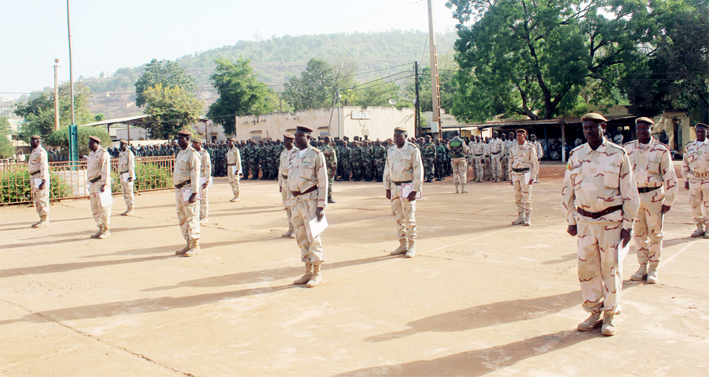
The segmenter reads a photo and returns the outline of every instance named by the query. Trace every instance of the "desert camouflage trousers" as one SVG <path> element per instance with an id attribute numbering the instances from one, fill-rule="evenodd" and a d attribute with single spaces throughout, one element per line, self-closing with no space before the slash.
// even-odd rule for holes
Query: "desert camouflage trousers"
<path id="1" fill-rule="evenodd" d="M 233 172 L 232 166 L 227 166 L 228 174 L 228 181 L 232 190 L 233 194 L 235 198 L 239 198 L 240 196 L 240 177 L 238 173 L 238 171 L 235 175 Z"/>
<path id="2" fill-rule="evenodd" d="M 175 189 L 175 201 L 178 220 L 181 230 L 184 239 L 188 241 L 200 240 L 200 225 L 199 220 L 200 200 L 196 200 L 193 204 L 183 200 L 182 191 L 179 189 Z"/>
<path id="3" fill-rule="evenodd" d="M 104 226 L 107 230 L 110 225 L 110 218 L 112 205 L 105 206 L 104 208 L 101 204 L 99 195 L 101 187 L 102 186 L 100 182 L 96 182 L 91 184 L 89 191 L 90 206 L 92 211 L 93 216 L 98 226 Z M 110 184 L 106 184 L 106 190 L 110 190 Z"/>
<path id="4" fill-rule="evenodd" d="M 577 222 L 578 262 L 578 276 L 580 283 L 583 300 L 582 307 L 587 311 L 603 311 L 620 314 L 620 297 L 622 286 L 622 272 L 619 266 L 617 247 L 621 239 L 622 224 L 618 222 Z M 577 220 L 582 217 L 577 214 Z"/>
<path id="5" fill-rule="evenodd" d="M 311 240 L 307 231 L 307 224 L 311 219 L 315 218 L 318 200 L 318 190 L 313 191 L 293 198 L 291 207 L 292 221 L 296 235 L 296 240 L 301 251 L 301 261 L 305 262 L 309 262 L 315 265 L 319 265 L 325 261 L 323 253 L 323 247 L 321 239 L 321 234 Z"/>
<path id="6" fill-rule="evenodd" d="M 127 209 L 132 210 L 134 207 L 134 200 L 135 202 L 134 193 L 134 181 L 126 182 L 121 180 L 121 189 L 122 193 Z"/>
<path id="7" fill-rule="evenodd" d="M 200 197 L 201 195 L 200 204 L 200 213 L 199 220 L 206 219 L 208 219 L 209 209 L 209 200 L 208 196 L 209 192 L 209 186 L 206 188 L 202 188 L 200 185 Z"/>
<path id="8" fill-rule="evenodd" d="M 49 194 L 50 192 L 49 183 L 48 180 L 45 184 L 44 188 L 40 190 L 35 187 L 31 188 L 32 197 L 36 212 L 42 218 L 46 217 L 50 214 L 49 203 Z"/>
<path id="9" fill-rule="evenodd" d="M 501 171 L 500 180 L 506 181 L 510 179 L 508 169 L 508 162 L 509 164 L 508 156 L 503 156 L 501 159 Z"/>
<path id="10" fill-rule="evenodd" d="M 639 194 L 641 203 L 635 220 L 634 229 L 634 238 L 637 257 L 639 264 L 645 264 L 649 262 L 659 262 L 661 258 L 661 253 L 663 238 L 663 214 L 661 213 L 664 200 L 664 189 L 662 188 L 649 192 Z"/>
<path id="11" fill-rule="evenodd" d="M 467 183 L 467 162 L 465 158 L 453 158 L 451 161 L 452 172 L 453 172 L 454 183 L 458 184 L 459 183 L 463 183 L 463 184 Z"/>
<path id="12" fill-rule="evenodd" d="M 399 240 L 407 239 L 410 244 L 415 240 L 417 235 L 416 231 L 415 216 L 416 201 L 410 201 L 407 199 L 401 197 L 401 186 L 397 185 L 391 192 L 391 204 L 392 214 L 397 225 L 397 233 Z"/>
<path id="13" fill-rule="evenodd" d="M 484 164 L 484 160 L 483 156 L 475 156 L 473 157 L 474 169 L 475 179 L 481 181 L 483 180 Z"/>
<path id="14" fill-rule="evenodd" d="M 491 168 L 492 180 L 495 180 L 502 179 L 502 171 L 501 162 L 502 158 L 500 153 L 496 154 L 492 154 L 491 157 Z"/>
<path id="15" fill-rule="evenodd" d="M 532 205 L 532 186 L 527 183 L 529 182 L 524 180 L 525 173 L 512 172 L 510 173 L 515 195 L 515 201 L 517 208 L 517 213 L 531 213 Z"/>
<path id="16" fill-rule="evenodd" d="M 709 179 L 689 179 L 689 183 L 690 187 L 689 192 L 690 196 L 689 199 L 689 203 L 692 209 L 693 220 L 696 225 L 704 224 L 709 225 Z"/>

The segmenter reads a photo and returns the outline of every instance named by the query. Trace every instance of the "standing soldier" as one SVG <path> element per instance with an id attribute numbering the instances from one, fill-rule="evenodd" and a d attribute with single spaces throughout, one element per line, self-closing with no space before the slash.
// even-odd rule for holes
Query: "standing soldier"
<path id="1" fill-rule="evenodd" d="M 375 177 L 375 181 L 382 182 L 383 172 L 385 164 L 386 156 L 386 149 L 381 141 L 377 140 L 373 149 L 375 168 L 376 168 Z"/>
<path id="2" fill-rule="evenodd" d="M 582 307 L 592 315 L 577 326 L 579 331 L 590 331 L 600 325 L 601 312 L 603 314 L 602 334 L 610 336 L 615 334 L 614 316 L 620 313 L 620 295 L 622 287 L 622 265 L 618 258 L 619 246 L 626 247 L 630 239 L 634 220 L 639 206 L 639 197 L 630 161 L 624 149 L 605 138 L 606 120 L 601 114 L 589 113 L 582 117 L 584 135 L 588 142 L 574 149 L 570 154 L 562 190 L 562 208 L 568 223 L 567 232 L 572 236 L 578 236 L 578 274 L 583 300 Z"/>
<path id="3" fill-rule="evenodd" d="M 91 151 L 88 156 L 87 165 L 87 172 L 89 181 L 91 185 L 89 190 L 90 194 L 90 204 L 93 216 L 100 230 L 91 236 L 91 238 L 105 239 L 110 237 L 110 230 L 109 230 L 111 210 L 111 204 L 103 205 L 99 194 L 111 189 L 110 164 L 110 157 L 107 151 L 100 145 L 101 139 L 96 136 L 91 136 L 89 140 L 89 148 Z"/>
<path id="4" fill-rule="evenodd" d="M 402 127 L 396 127 L 394 134 L 394 145 L 388 148 L 387 157 L 383 180 L 386 198 L 390 200 L 392 212 L 397 224 L 397 232 L 400 246 L 390 253 L 393 255 L 405 254 L 408 259 L 414 257 L 416 253 L 415 248 L 416 232 L 415 213 L 417 193 L 421 192 L 423 179 L 423 166 L 419 149 L 407 142 L 407 130 Z M 406 188 L 408 192 L 407 196 L 402 196 L 402 192 Z"/>
<path id="5" fill-rule="evenodd" d="M 292 202 L 292 195 L 288 185 L 288 178 L 289 170 L 293 160 L 298 152 L 298 150 L 293 147 L 294 135 L 287 132 L 284 136 L 284 148 L 281 153 L 279 160 L 279 167 L 278 178 L 279 188 L 282 198 L 282 203 L 286 212 L 289 227 L 286 233 L 282 234 L 282 237 L 294 237 L 294 229 L 292 219 L 292 212 L 291 208 Z"/>
<path id="6" fill-rule="evenodd" d="M 328 187 L 327 197 L 328 203 L 336 203 L 332 197 L 332 187 L 337 169 L 337 156 L 335 151 L 330 144 L 330 140 L 329 136 L 325 136 L 321 150 L 324 156 L 327 169 Z"/>
<path id="7" fill-rule="evenodd" d="M 476 142 L 473 149 L 471 153 L 474 162 L 475 178 L 476 182 L 482 182 L 483 180 L 484 171 L 483 167 L 484 161 L 484 157 L 486 145 L 479 137 L 476 137 Z"/>
<path id="8" fill-rule="evenodd" d="M 120 215 L 129 216 L 133 214 L 134 206 L 134 192 L 135 170 L 135 157 L 131 149 L 128 148 L 128 143 L 125 139 L 120 141 L 119 166 L 119 177 L 122 193 L 127 209 Z"/>
<path id="9" fill-rule="evenodd" d="M 242 159 L 242 171 L 243 175 L 242 179 L 247 180 L 249 179 L 250 164 L 251 156 L 251 150 L 247 141 L 246 145 L 243 145 L 239 148 Z"/>
<path id="10" fill-rule="evenodd" d="M 288 174 L 288 186 L 293 196 L 292 213 L 292 219 L 296 234 L 297 242 L 301 250 L 301 259 L 305 264 L 305 274 L 300 278 L 294 281 L 294 284 L 306 284 L 309 289 L 316 286 L 322 281 L 321 264 L 325 261 L 320 233 L 309 235 L 306 227 L 310 227 L 310 220 L 317 218 L 318 223 L 324 216 L 323 212 L 327 205 L 327 174 L 324 156 L 321 151 L 309 145 L 312 129 L 305 126 L 298 126 L 295 135 L 295 144 L 298 149 L 292 161 Z"/>
<path id="11" fill-rule="evenodd" d="M 526 226 L 531 225 L 530 219 L 532 206 L 531 200 L 532 194 L 532 184 L 539 167 L 535 149 L 533 145 L 526 141 L 526 130 L 520 129 L 516 131 L 517 143 L 509 150 L 508 169 L 508 174 L 510 178 L 510 183 L 513 187 L 515 192 L 515 200 L 517 207 L 518 219 L 512 222 L 513 226 L 522 224 Z"/>
<path id="12" fill-rule="evenodd" d="M 537 158 L 540 166 L 541 168 L 541 159 L 542 159 L 544 155 L 544 151 L 542 146 L 540 142 L 537 138 L 535 134 L 530 135 L 531 144 L 535 147 L 536 154 L 537 152 Z M 539 169 L 536 176 L 533 178 L 535 178 L 533 182 L 538 183 L 539 171 L 542 169 Z"/>
<path id="13" fill-rule="evenodd" d="M 444 178 L 445 171 L 446 149 L 440 139 L 436 139 L 436 163 L 434 168 L 434 172 L 437 181 L 442 181 Z"/>
<path id="14" fill-rule="evenodd" d="M 209 204 L 208 195 L 209 187 L 211 179 L 211 171 L 212 169 L 210 155 L 206 149 L 202 148 L 202 144 L 204 143 L 204 139 L 194 137 L 192 141 L 192 146 L 199 155 L 200 157 L 200 216 L 199 214 L 200 225 L 204 225 L 208 223 Z"/>
<path id="15" fill-rule="evenodd" d="M 50 181 L 51 183 L 48 162 L 48 156 L 46 151 L 41 145 L 41 137 L 37 135 L 32 135 L 30 143 L 32 150 L 28 162 L 28 169 L 31 179 L 31 192 L 33 201 L 36 211 L 40 218 L 39 222 L 33 224 L 32 227 L 37 228 L 49 226 L 50 224 L 48 217 L 50 213 L 49 205 Z"/>
<path id="16" fill-rule="evenodd" d="M 369 141 L 364 141 L 363 146 L 362 152 L 363 168 L 363 172 L 364 180 L 368 182 L 372 180 L 373 160 L 373 150 L 371 146 Z"/>
<path id="17" fill-rule="evenodd" d="M 226 156 L 227 160 L 227 168 L 228 180 L 234 196 L 229 202 L 235 202 L 240 201 L 240 177 L 242 164 L 239 149 L 234 146 L 234 139 L 230 137 L 227 141 L 228 148 L 229 148 Z"/>
<path id="18" fill-rule="evenodd" d="M 647 282 L 651 284 L 657 283 L 657 268 L 660 261 L 663 237 L 663 222 L 664 214 L 670 210 L 678 189 L 678 184 L 669 148 L 652 137 L 652 126 L 654 122 L 651 118 L 642 117 L 637 119 L 635 128 L 638 139 L 624 145 L 633 168 L 633 171 L 640 198 L 640 207 L 635 221 L 634 236 L 638 261 L 640 267 L 638 271 L 631 276 L 631 280 L 640 281 L 647 275 Z"/>
<path id="19" fill-rule="evenodd" d="M 183 237 L 186 241 L 186 246 L 182 250 L 176 251 L 175 255 L 183 255 L 187 257 L 197 256 L 201 250 L 199 243 L 200 237 L 200 225 L 199 221 L 200 213 L 200 205 L 198 197 L 200 186 L 200 177 L 201 161 L 199 153 L 193 148 L 190 145 L 191 132 L 187 130 L 182 130 L 178 132 L 178 143 L 180 151 L 175 160 L 174 167 L 173 180 L 175 188 L 175 198 L 177 215 Z"/>
<path id="20" fill-rule="evenodd" d="M 341 158 L 339 161 L 342 165 L 342 172 L 341 181 L 349 181 L 351 176 L 351 150 L 348 137 L 344 137 Z"/>
<path id="21" fill-rule="evenodd" d="M 496 182 L 500 181 L 502 171 L 501 168 L 501 157 L 505 152 L 505 147 L 503 142 L 498 137 L 498 133 L 496 130 L 493 134 L 493 138 L 488 145 L 491 164 L 492 179 Z"/>
<path id="22" fill-rule="evenodd" d="M 425 139 L 426 141 L 422 149 L 422 155 L 424 167 L 424 175 L 426 182 L 432 182 L 434 178 L 435 173 L 436 155 L 436 149 L 435 145 L 431 143 L 431 138 L 428 134 Z"/>
<path id="23" fill-rule="evenodd" d="M 690 142 L 686 145 L 682 163 L 681 174 L 684 181 L 685 189 L 689 190 L 689 203 L 692 208 L 693 220 L 697 228 L 691 235 L 691 237 L 702 237 L 709 238 L 709 143 L 706 138 L 709 126 L 699 122 L 695 127 L 696 140 Z"/>
<path id="24" fill-rule="evenodd" d="M 263 140 L 259 140 L 258 153 L 259 158 L 258 160 L 259 168 L 261 172 L 261 180 L 267 180 L 267 165 L 268 161 L 266 140 L 261 139 Z"/>
<path id="25" fill-rule="evenodd" d="M 354 146 L 351 148 L 350 157 L 350 163 L 352 170 L 352 177 L 354 181 L 360 181 L 362 174 L 362 150 L 360 141 L 353 141 Z"/>
<path id="26" fill-rule="evenodd" d="M 504 133 L 501 133 L 501 140 L 504 146 L 503 151 L 501 154 L 501 173 L 500 180 L 505 181 L 509 178 L 508 170 L 509 154 L 509 150 L 512 145 L 513 138 L 510 139 L 509 143 Z"/>
<path id="27" fill-rule="evenodd" d="M 468 148 L 464 140 L 459 137 L 459 131 L 453 131 L 454 136 L 447 144 L 447 149 L 450 150 L 451 156 L 451 167 L 453 174 L 453 179 L 457 193 L 467 193 L 468 191 L 464 189 L 467 182 L 467 165 L 466 156 L 468 152 Z M 459 189 L 459 184 L 460 186 L 460 192 Z"/>

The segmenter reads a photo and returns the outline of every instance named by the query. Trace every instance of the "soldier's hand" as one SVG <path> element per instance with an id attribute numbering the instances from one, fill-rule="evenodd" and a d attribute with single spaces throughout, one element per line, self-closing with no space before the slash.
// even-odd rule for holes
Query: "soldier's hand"
<path id="1" fill-rule="evenodd" d="M 324 214 L 323 212 L 324 208 L 320 207 L 319 206 L 316 210 L 316 217 L 318 221 L 318 222 L 322 221 Z"/>
<path id="2" fill-rule="evenodd" d="M 534 179 L 530 179 L 528 183 L 528 185 L 533 185 Z"/>
<path id="3" fill-rule="evenodd" d="M 132 176 L 131 178 L 130 176 L 127 181 L 128 182 L 132 182 L 133 180 Z"/>
<path id="4" fill-rule="evenodd" d="M 622 246 L 625 247 L 629 243 L 631 236 L 631 234 L 629 230 L 627 229 L 623 229 L 621 232 L 621 237 L 623 241 Z"/>
<path id="5" fill-rule="evenodd" d="M 513 181 L 511 178 L 509 181 L 510 185 L 513 185 Z"/>
<path id="6" fill-rule="evenodd" d="M 385 195 L 386 199 L 392 200 L 391 199 L 391 190 L 388 189 L 385 191 Z"/>
<path id="7" fill-rule="evenodd" d="M 686 190 L 689 190 L 689 182 L 687 181 L 685 181 L 684 186 Z"/>
<path id="8" fill-rule="evenodd" d="M 279 186 L 279 192 L 282 193 L 282 186 Z"/>
<path id="9" fill-rule="evenodd" d="M 671 208 L 671 206 L 666 205 L 662 205 L 662 208 L 661 213 L 664 213 L 662 214 L 669 212 Z"/>
<path id="10" fill-rule="evenodd" d="M 407 197 L 408 201 L 415 201 L 416 199 L 417 192 L 415 191 L 411 191 Z"/>
<path id="11" fill-rule="evenodd" d="M 38 187 L 39 191 L 40 190 L 44 189 L 45 185 L 45 182 L 44 179 Z"/>
<path id="12" fill-rule="evenodd" d="M 567 229 L 567 233 L 571 235 L 572 236 L 576 236 L 577 234 L 577 225 L 569 225 Z"/>
<path id="13" fill-rule="evenodd" d="M 188 201 L 190 202 L 188 203 L 194 203 L 196 200 L 196 193 L 192 193 Z"/>
<path id="14" fill-rule="evenodd" d="M 207 189 L 209 183 L 207 182 L 205 182 L 202 186 L 203 189 Z"/>
<path id="15" fill-rule="evenodd" d="M 105 192 L 105 187 L 106 185 L 105 184 L 101 186 L 100 192 L 103 192 L 101 193 Z"/>

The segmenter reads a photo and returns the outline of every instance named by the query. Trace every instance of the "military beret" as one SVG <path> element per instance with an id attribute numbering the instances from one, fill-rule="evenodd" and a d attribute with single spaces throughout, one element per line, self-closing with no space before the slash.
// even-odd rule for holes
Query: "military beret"
<path id="1" fill-rule="evenodd" d="M 38 135 L 33 135 L 32 134 L 31 139 L 40 139 L 41 141 L 41 137 Z"/>
<path id="2" fill-rule="evenodd" d="M 591 112 L 586 114 L 581 117 L 582 121 L 589 120 L 601 122 L 607 122 L 607 119 L 600 114 Z"/>
<path id="3" fill-rule="evenodd" d="M 89 139 L 94 141 L 100 144 L 101 143 L 101 139 L 99 137 L 95 136 L 90 136 L 90 138 Z"/>
<path id="4" fill-rule="evenodd" d="M 284 139 L 294 139 L 295 136 L 291 133 L 284 133 L 283 135 Z"/>
<path id="5" fill-rule="evenodd" d="M 235 142 L 236 140 L 232 137 L 230 137 L 226 140 L 228 141 Z"/>
<path id="6" fill-rule="evenodd" d="M 185 136 L 192 136 L 192 132 L 191 132 L 188 130 L 180 130 L 178 133 L 178 135 Z"/>
<path id="7" fill-rule="evenodd" d="M 394 131 L 399 132 L 407 132 L 407 129 L 403 127 L 396 127 L 394 130 Z"/>
<path id="8" fill-rule="evenodd" d="M 697 123 L 695 126 L 695 128 L 699 128 L 702 127 L 708 129 L 709 129 L 709 125 L 702 123 Z"/>
<path id="9" fill-rule="evenodd" d="M 639 122 L 642 122 L 647 123 L 651 125 L 655 123 L 653 120 L 647 117 L 640 117 L 636 119 L 635 122 L 636 126 Z"/>
<path id="10" fill-rule="evenodd" d="M 517 129 L 516 132 L 517 133 L 525 134 L 526 136 L 527 132 L 525 129 Z"/>
<path id="11" fill-rule="evenodd" d="M 313 129 L 307 126 L 301 125 L 300 125 L 296 127 L 296 130 L 301 131 L 307 133 L 312 133 L 313 131 Z"/>
<path id="12" fill-rule="evenodd" d="M 120 140 L 120 144 L 126 144 L 127 146 L 128 142 L 125 140 Z"/>

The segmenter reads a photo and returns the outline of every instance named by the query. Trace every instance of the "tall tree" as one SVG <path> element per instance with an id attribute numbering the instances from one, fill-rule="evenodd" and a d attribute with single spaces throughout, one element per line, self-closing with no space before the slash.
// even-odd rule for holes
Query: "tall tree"
<path id="1" fill-rule="evenodd" d="M 54 106 L 53 92 L 49 89 L 42 92 L 32 94 L 26 103 L 17 103 L 14 113 L 17 115 L 24 118 L 25 122 L 20 130 L 20 137 L 27 142 L 34 133 L 46 138 L 55 131 Z M 75 123 L 79 125 L 90 123 L 95 121 L 94 117 L 91 113 L 89 108 L 91 96 L 91 90 L 80 82 L 74 83 L 74 101 Z M 60 127 L 67 127 L 71 122 L 71 91 L 69 82 L 62 84 L 59 89 Z"/>
<path id="2" fill-rule="evenodd" d="M 14 153 L 14 148 L 9 138 L 11 135 L 11 126 L 9 121 L 7 117 L 0 115 L 0 158 L 5 159 L 11 157 Z"/>
<path id="3" fill-rule="evenodd" d="M 202 114 L 204 104 L 202 100 L 197 99 L 194 94 L 181 87 L 163 87 L 161 83 L 148 88 L 144 91 L 145 103 L 144 113 L 149 116 L 151 124 L 147 127 L 153 137 L 160 138 L 171 138 L 175 136 L 177 132 L 196 122 Z"/>
<path id="4" fill-rule="evenodd" d="M 215 59 L 217 66 L 215 72 L 211 77 L 213 85 L 219 93 L 219 97 L 209 108 L 207 117 L 222 125 L 226 134 L 231 135 L 235 134 L 235 115 L 258 115 L 271 112 L 275 109 L 275 104 L 272 98 L 267 85 L 259 81 L 251 68 L 249 60 L 239 60 L 235 63 L 227 59 Z"/>
<path id="5" fill-rule="evenodd" d="M 135 82 L 136 96 L 136 104 L 139 108 L 146 103 L 145 92 L 148 88 L 153 87 L 159 84 L 164 88 L 172 88 L 179 87 L 188 92 L 192 93 L 196 91 L 197 87 L 194 80 L 178 63 L 167 60 L 160 60 L 154 59 L 145 66 L 145 71 L 141 77 Z"/>
<path id="6" fill-rule="evenodd" d="M 579 92 L 591 82 L 595 87 L 591 101 L 600 101 L 612 94 L 624 72 L 625 66 L 645 56 L 640 46 L 650 41 L 657 28 L 649 14 L 647 2 L 638 0 L 552 0 L 541 2 L 534 0 L 450 0 L 448 6 L 454 9 L 454 16 L 459 20 L 458 31 L 459 39 L 455 45 L 460 70 L 456 75 L 457 93 L 453 113 L 463 120 L 482 121 L 500 113 L 524 115 L 532 119 L 551 118 L 580 106 Z M 471 18 L 478 20 L 469 26 Z"/>
<path id="7" fill-rule="evenodd" d="M 346 62 L 335 66 L 324 60 L 314 58 L 309 61 L 305 70 L 301 73 L 300 77 L 293 77 L 284 86 L 284 90 L 282 94 L 282 98 L 290 103 L 295 111 L 308 109 L 327 108 L 332 106 L 334 97 L 338 88 L 344 89 L 352 86 L 353 80 L 353 72 L 356 65 Z"/>

